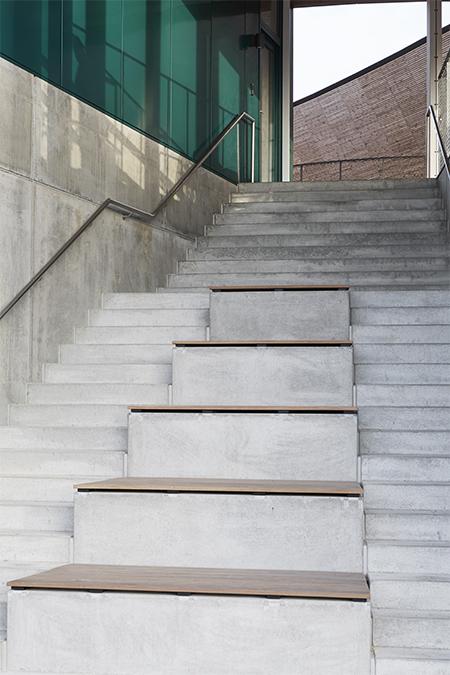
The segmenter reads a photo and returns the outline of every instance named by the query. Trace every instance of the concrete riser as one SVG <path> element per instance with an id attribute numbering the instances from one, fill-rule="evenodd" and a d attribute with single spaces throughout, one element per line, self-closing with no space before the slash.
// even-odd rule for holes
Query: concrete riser
<path id="1" fill-rule="evenodd" d="M 212 340 L 239 340 L 278 339 L 317 340 L 348 339 L 350 318 L 348 293 L 342 291 L 300 292 L 277 291 L 273 292 L 215 292 L 211 294 L 211 305 L 210 336 Z"/>
<path id="2" fill-rule="evenodd" d="M 171 367 L 172 353 L 172 345 L 138 344 L 131 345 L 127 344 L 78 344 L 76 345 L 61 345 L 60 350 L 60 360 L 61 364 L 138 364 L 141 366 L 144 364 L 163 364 Z"/>
<path id="3" fill-rule="evenodd" d="M 124 493 L 78 492 L 75 497 L 75 538 L 74 561 L 80 563 L 232 568 L 247 569 L 271 569 L 362 572 L 363 511 L 361 499 L 354 498 L 303 496 L 143 493 Z"/>
<path id="4" fill-rule="evenodd" d="M 308 257 L 301 259 L 279 260 L 227 260 L 189 261 L 179 263 L 178 274 L 243 274 L 254 273 L 258 274 L 267 273 L 305 273 L 353 272 L 369 270 L 376 271 L 410 271 L 428 270 L 432 262 L 437 269 L 446 267 L 446 259 L 442 252 L 440 257 L 423 257 L 400 258 L 390 257 L 386 258 L 367 256 L 369 257 L 341 258 L 318 258 Z"/>
<path id="5" fill-rule="evenodd" d="M 9 601 L 9 620 L 8 653 L 10 669 L 70 672 L 101 675 L 145 675 L 151 672 L 227 675 L 248 675 L 252 673 L 275 673 L 282 675 L 304 672 L 318 675 L 370 675 L 370 608 L 368 604 L 336 601 L 194 596 L 190 597 L 114 593 L 101 594 L 41 591 L 11 591 Z"/>
<path id="6" fill-rule="evenodd" d="M 102 305 L 104 309 L 173 309 L 209 309 L 209 299 L 197 294 L 173 297 L 172 295 L 163 293 L 158 294 L 152 293 L 104 293 Z"/>
<path id="7" fill-rule="evenodd" d="M 208 309 L 201 309 L 195 310 L 191 309 L 185 310 L 174 309 L 170 310 L 134 309 L 106 309 L 102 310 L 91 310 L 89 313 L 89 326 L 145 326 L 158 327 L 181 326 L 185 327 L 192 326 L 203 326 L 207 325 L 209 318 L 209 313 Z"/>
<path id="8" fill-rule="evenodd" d="M 422 659 L 414 660 L 406 658 L 376 659 L 376 675 L 450 675 L 450 662 L 448 659 L 444 660 L 439 659 L 439 654 L 436 654 L 436 660 L 432 660 L 432 656 L 429 660 Z"/>
<path id="9" fill-rule="evenodd" d="M 415 481 L 419 482 L 430 481 L 446 481 L 450 482 L 450 457 L 441 458 L 437 457 L 409 457 L 405 455 L 394 456 L 392 455 L 372 455 L 363 457 L 362 468 L 362 474 L 363 480 L 392 482 L 399 481 Z"/>
<path id="10" fill-rule="evenodd" d="M 429 617 L 425 616 L 390 616 L 386 614 L 379 614 L 375 613 L 373 623 L 373 640 L 375 646 L 423 648 L 428 649 L 450 649 L 450 618 L 444 618 L 440 616 Z"/>
<path id="11" fill-rule="evenodd" d="M 361 454 L 395 454 L 432 455 L 436 456 L 443 455 L 447 455 L 450 442 L 450 431 L 417 431 L 413 432 L 403 431 L 362 431 L 360 434 L 360 450 Z"/>
<path id="12" fill-rule="evenodd" d="M 425 578 L 419 579 L 410 578 L 404 579 L 395 578 L 391 580 L 384 578 L 375 578 L 371 576 L 370 584 L 371 596 L 371 602 L 374 610 L 381 609 L 428 612 L 448 611 L 450 600 L 450 585 L 447 580 L 438 578 L 434 580 Z"/>
<path id="13" fill-rule="evenodd" d="M 422 484 L 409 484 L 400 482 L 380 483 L 369 482 L 364 480 L 365 494 L 365 507 L 369 509 L 438 510 L 445 510 L 450 509 L 450 491 L 445 483 L 437 484 L 423 482 Z"/>
<path id="14" fill-rule="evenodd" d="M 262 405 L 275 405 L 352 406 L 353 370 L 352 351 L 349 347 L 178 347 L 174 349 L 173 368 L 173 404 Z"/>
<path id="15" fill-rule="evenodd" d="M 369 542 L 368 551 L 369 570 L 371 574 L 376 573 L 426 574 L 432 570 L 433 574 L 448 574 L 450 562 L 450 546 L 429 542 L 426 546 L 413 543 L 411 545 L 381 544 L 374 542 Z"/>
<path id="16" fill-rule="evenodd" d="M 243 479 L 318 480 L 353 481 L 357 479 L 357 415 L 216 413 L 132 413 L 129 418 L 128 474 L 132 476 L 165 476 Z"/>
<path id="17" fill-rule="evenodd" d="M 435 512 L 425 513 L 411 511 L 404 513 L 400 511 L 374 512 L 369 510 L 366 514 L 366 535 L 368 539 L 391 539 L 395 541 L 407 540 L 430 541 L 450 541 L 450 513 Z"/>

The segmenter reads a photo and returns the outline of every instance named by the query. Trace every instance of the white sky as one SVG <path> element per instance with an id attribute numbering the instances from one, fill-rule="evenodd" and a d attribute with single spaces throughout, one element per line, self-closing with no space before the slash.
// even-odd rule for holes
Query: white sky
<path id="1" fill-rule="evenodd" d="M 395 52 L 426 35 L 426 2 L 416 3 L 403 3 L 325 7 L 301 9 L 294 9 L 294 101 L 317 91 Z M 450 2 L 443 2 L 443 25 L 450 23 Z"/>

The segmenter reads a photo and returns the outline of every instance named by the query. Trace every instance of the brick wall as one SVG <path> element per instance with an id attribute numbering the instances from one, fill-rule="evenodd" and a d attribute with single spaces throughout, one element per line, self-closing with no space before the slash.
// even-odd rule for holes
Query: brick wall
<path id="1" fill-rule="evenodd" d="M 426 176 L 426 126 L 425 122 L 426 102 L 426 45 L 417 43 L 414 48 L 393 58 L 330 89 L 294 104 L 294 176 L 295 180 L 324 180 L 418 177 Z M 450 32 L 446 31 L 443 37 L 443 54 L 450 48 Z M 303 164 L 301 169 L 295 165 Z"/>

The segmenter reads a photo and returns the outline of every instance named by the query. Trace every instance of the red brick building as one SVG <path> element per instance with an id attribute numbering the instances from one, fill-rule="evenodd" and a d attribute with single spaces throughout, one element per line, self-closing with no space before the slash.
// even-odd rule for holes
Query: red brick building
<path id="1" fill-rule="evenodd" d="M 323 180 L 421 177 L 426 175 L 426 137 L 425 133 L 426 91 L 425 73 L 426 49 L 424 38 L 357 73 L 313 94 L 294 102 L 294 176 L 296 180 Z M 444 29 L 443 42 L 444 56 L 450 46 L 450 25 Z"/>

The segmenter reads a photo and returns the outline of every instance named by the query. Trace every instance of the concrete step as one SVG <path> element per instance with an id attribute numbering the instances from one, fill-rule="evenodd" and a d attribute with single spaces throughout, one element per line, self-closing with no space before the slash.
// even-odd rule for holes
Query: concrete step
<path id="1" fill-rule="evenodd" d="M 349 303 L 348 292 L 336 290 L 291 291 L 287 289 L 270 291 L 212 292 L 211 303 L 210 340 L 220 340 L 283 339 L 312 340 L 349 339 Z"/>
<path id="2" fill-rule="evenodd" d="M 80 476 L 40 476 L 36 477 L 15 475 L 0 475 L 0 493 L 3 501 L 12 501 L 16 502 L 27 501 L 39 501 L 46 502 L 51 501 L 72 503 L 73 499 L 73 486 L 79 483 L 86 482 L 93 477 L 85 474 Z M 103 475 L 94 477 L 97 479 L 106 479 L 114 476 Z M 123 475 L 121 471 L 119 475 Z"/>
<path id="3" fill-rule="evenodd" d="M 417 574 L 448 574 L 450 558 L 450 542 L 399 541 L 395 542 L 387 540 L 373 540 L 368 542 L 368 554 L 369 574 L 378 573 Z"/>
<path id="4" fill-rule="evenodd" d="M 412 365 L 416 368 L 418 364 L 436 364 L 438 369 L 442 363 L 444 374 L 448 363 L 450 363 L 450 344 L 422 343 L 418 342 L 414 344 L 401 343 L 395 344 L 376 343 L 374 344 L 357 342 L 354 346 L 354 358 L 355 364 L 381 364 L 376 366 L 377 369 L 382 368 L 382 364 L 386 364 L 394 365 L 393 373 L 396 373 L 395 366 L 401 368 L 400 364 Z M 429 339 L 436 339 L 440 332 L 434 331 Z M 420 336 L 419 331 L 415 331 L 415 338 L 419 339 Z M 435 371 L 434 366 L 430 365 L 431 372 Z M 402 336 L 397 333 L 395 337 L 402 339 Z M 403 339 L 407 339 L 407 335 L 403 335 Z"/>
<path id="5" fill-rule="evenodd" d="M 178 263 L 178 274 L 248 274 L 254 272 L 258 274 L 269 273 L 285 273 L 328 272 L 369 270 L 373 271 L 382 270 L 392 271 L 399 270 L 413 270 L 446 268 L 447 260 L 441 249 L 441 257 L 434 257 L 418 256 L 409 258 L 403 257 L 352 257 L 340 258 L 336 256 L 332 258 L 317 258 L 309 257 L 301 259 L 245 260 L 225 260 L 187 261 Z M 117 318 L 117 323 L 122 319 Z M 126 324 L 125 318 L 122 325 Z"/>
<path id="6" fill-rule="evenodd" d="M 316 247 L 346 247 L 350 249 L 357 247 L 414 246 L 420 245 L 427 246 L 440 246 L 445 248 L 447 244 L 446 234 L 444 230 L 435 233 L 415 231 L 418 225 L 410 233 L 404 226 L 401 231 L 365 232 L 352 232 L 336 233 L 331 225 L 317 225 L 318 231 L 313 226 L 309 226 L 308 230 L 299 234 L 279 234 L 273 233 L 248 235 L 242 234 L 198 237 L 195 248 L 187 249 L 188 255 L 195 254 L 201 256 L 205 254 L 212 257 L 222 249 L 226 249 L 232 256 L 236 251 L 243 252 L 245 248 L 256 249 L 288 249 Z"/>
<path id="7" fill-rule="evenodd" d="M 390 291 L 386 290 L 381 292 L 377 291 L 351 291 L 350 295 L 351 307 L 364 309 L 371 308 L 403 308 L 410 307 L 415 308 L 450 307 L 450 287 L 448 290 L 436 291 Z"/>
<path id="8" fill-rule="evenodd" d="M 441 649 L 435 650 L 422 649 L 382 648 L 375 648 L 376 660 L 376 671 L 377 675 L 450 675 L 450 650 L 445 650 Z"/>
<path id="9" fill-rule="evenodd" d="M 244 246 L 238 243 L 235 247 L 198 249 L 188 249 L 187 254 L 187 261 L 262 261 L 308 259 L 321 259 L 374 258 L 388 259 L 389 258 L 442 257 L 443 253 L 442 244 L 431 245 L 424 242 L 420 242 L 413 244 L 381 245 L 328 245 L 324 241 L 321 245 L 299 245 L 290 247 L 272 246 L 263 247 L 259 246 Z"/>
<path id="10" fill-rule="evenodd" d="M 190 326 L 206 326 L 209 321 L 209 309 L 204 309 L 105 309 L 101 310 L 89 310 L 89 326 L 147 326 L 151 327 Z"/>
<path id="11" fill-rule="evenodd" d="M 59 451 L 74 450 L 93 450 L 126 451 L 128 441 L 126 423 L 122 427 L 118 426 L 114 428 L 97 426 L 82 428 L 48 426 L 42 425 L 35 427 L 29 425 L 17 427 L 11 426 L 0 426 L 0 448 L 10 450 L 44 450 L 48 451 L 55 450 Z"/>
<path id="12" fill-rule="evenodd" d="M 124 309 L 128 310 L 137 309 L 198 309 L 209 309 L 209 303 L 207 299 L 200 294 L 187 294 L 174 297 L 172 294 L 156 293 L 107 293 L 103 294 L 102 305 L 104 309 Z"/>
<path id="13" fill-rule="evenodd" d="M 168 385 L 160 384 L 121 384 L 90 383 L 74 384 L 70 383 L 60 384 L 32 384 L 27 385 L 27 401 L 32 404 L 57 404 L 76 403 L 80 401 L 84 403 L 119 404 L 130 405 L 144 402 L 149 404 L 156 403 L 168 403 Z"/>
<path id="14" fill-rule="evenodd" d="M 352 406 L 353 372 L 352 347 L 332 346 L 328 347 L 276 346 L 175 346 L 173 361 L 173 383 L 172 396 L 174 405 L 208 404 L 213 405 L 244 405 Z"/>
<path id="15" fill-rule="evenodd" d="M 442 209 L 442 197 L 429 197 L 418 199 L 396 198 L 391 195 L 390 199 L 369 198 L 365 200 L 360 193 L 351 199 L 305 200 L 285 201 L 287 200 L 261 202 L 255 201 L 242 203 L 234 202 L 223 205 L 223 214 L 230 214 L 268 213 L 275 214 L 294 213 L 298 214 L 320 212 L 329 212 L 336 214 L 355 212 L 369 212 L 373 211 L 392 212 L 401 211 L 406 212 L 422 210 L 432 211 Z"/>
<path id="16" fill-rule="evenodd" d="M 70 560 L 72 547 L 71 540 L 71 535 L 66 533 L 56 532 L 14 530 L 0 530 L 0 560 L 11 563 L 23 563 L 27 565 L 35 563 L 48 563 L 49 567 L 53 565 L 66 563 Z"/>
<path id="17" fill-rule="evenodd" d="M 357 389 L 357 402 L 359 406 L 390 406 L 394 407 L 399 406 L 416 406 L 421 407 L 428 406 L 432 407 L 445 406 L 450 406 L 450 385 L 441 384 L 435 385 L 369 384 L 358 384 Z"/>
<path id="18" fill-rule="evenodd" d="M 160 492 L 145 488 L 146 479 L 135 479 L 143 488 L 137 492 L 131 492 L 133 481 L 129 479 L 110 492 L 103 491 L 105 483 L 83 486 L 75 493 L 74 558 L 75 563 L 207 567 L 221 568 L 305 570 L 344 572 L 363 572 L 363 516 L 362 499 L 357 497 L 309 495 L 202 493 L 201 488 L 193 492 Z M 169 479 L 160 479 L 158 484 L 169 483 Z"/>
<path id="19" fill-rule="evenodd" d="M 366 511 L 366 535 L 368 539 L 378 539 L 398 541 L 403 540 L 438 541 L 450 541 L 450 512 L 442 511 L 424 511 L 414 510 L 408 511 L 402 510 L 375 509 Z"/>
<path id="20" fill-rule="evenodd" d="M 298 578 L 302 572 L 278 572 L 276 576 L 283 581 L 288 576 L 289 601 L 279 584 L 270 583 L 273 573 L 265 571 L 170 569 L 165 583 L 164 569 L 155 570 L 161 579 L 158 584 L 139 584 L 139 580 L 156 568 L 108 567 L 110 584 L 114 580 L 114 591 L 102 588 L 102 567 L 95 566 L 96 587 L 104 591 L 100 593 L 85 592 L 86 584 L 94 584 L 89 577 L 90 566 L 75 566 L 39 575 L 46 584 L 45 574 L 61 576 L 68 569 L 83 570 L 84 578 L 75 590 L 47 590 L 43 588 L 16 588 L 9 593 L 8 668 L 20 671 L 77 671 L 84 673 L 134 675 L 159 671 L 163 673 L 205 673 L 244 675 L 251 673 L 275 673 L 282 675 L 304 672 L 320 675 L 369 675 L 371 622 L 369 602 L 325 597 L 318 599 L 296 595 L 292 578 Z M 164 589 L 177 587 L 177 577 L 184 573 L 188 577 L 199 577 L 196 587 L 205 588 L 225 588 L 219 596 L 188 590 L 189 595 L 176 595 Z M 127 592 L 126 584 L 116 580 L 119 573 L 131 579 L 137 592 Z M 255 582 L 264 576 L 270 580 L 254 591 Z M 96 636 L 95 647 L 80 650 L 79 645 L 92 645 L 92 635 Z M 329 588 L 333 587 L 334 578 L 327 575 Z M 33 583 L 33 578 L 21 580 L 22 584 Z M 241 580 L 238 592 L 235 579 Z"/>
<path id="21" fill-rule="evenodd" d="M 289 192 L 293 191 L 302 192 L 313 192 L 334 191 L 338 192 L 352 190 L 362 190 L 373 191 L 382 190 L 388 193 L 392 190 L 403 189 L 407 189 L 413 192 L 417 190 L 426 188 L 435 190 L 438 186 L 438 181 L 434 178 L 430 179 L 385 179 L 353 180 L 331 181 L 314 181 L 268 182 L 240 183 L 238 187 L 238 193 L 247 194 L 274 192 Z"/>
<path id="22" fill-rule="evenodd" d="M 434 649 L 443 649 L 450 650 L 450 611 L 444 612 L 430 612 L 387 610 L 379 610 L 373 613 L 373 640 L 375 646 Z"/>
<path id="23" fill-rule="evenodd" d="M 450 456 L 440 457 L 425 455 L 420 456 L 401 454 L 397 455 L 391 454 L 371 454 L 363 456 L 362 461 L 362 475 L 364 480 L 375 481 L 381 481 L 385 480 L 410 482 L 411 481 L 450 481 Z"/>
<path id="24" fill-rule="evenodd" d="M 147 364 L 143 363 L 135 364 L 119 364 L 45 364 L 43 372 L 43 382 L 48 383 L 84 383 L 93 382 L 97 383 L 148 384 L 171 384 L 172 371 L 171 364 Z"/>
<path id="25" fill-rule="evenodd" d="M 377 431 L 363 430 L 360 434 L 360 452 L 363 454 L 374 454 L 378 455 L 384 453 L 397 455 L 401 454 L 412 455 L 431 455 L 435 456 L 444 455 L 448 455 L 448 449 L 450 446 L 450 431 L 422 431 L 418 430 L 410 432 L 406 431 Z"/>
<path id="26" fill-rule="evenodd" d="M 14 449 L 0 449 L 0 461 L 1 473 L 6 475 L 55 476 L 63 475 L 68 476 L 91 475 L 121 475 L 124 468 L 124 453 L 119 451 L 97 450 L 43 450 L 39 449 L 27 450 L 14 448 Z"/>
<path id="27" fill-rule="evenodd" d="M 436 232 L 443 231 L 445 221 L 442 209 L 390 210 L 340 210 L 338 216 L 335 209 L 327 211 L 319 207 L 318 210 L 307 212 L 289 212 L 277 213 L 263 212 L 257 213 L 243 212 L 218 214 L 214 218 L 215 224 L 207 227 L 205 233 L 209 236 L 217 235 L 216 228 L 225 228 L 222 234 L 231 235 L 240 230 L 242 234 L 290 234 L 304 232 L 316 233 L 326 231 L 320 227 L 302 229 L 309 224 L 317 225 L 322 224 L 331 226 L 331 231 L 336 233 L 357 232 L 380 232 L 385 230 L 395 232 L 408 231 L 406 232 L 423 231 Z"/>
<path id="28" fill-rule="evenodd" d="M 394 385 L 404 384 L 411 385 L 418 384 L 428 385 L 432 384 L 441 385 L 450 384 L 450 359 L 448 363 L 429 363 L 425 364 L 417 363 L 406 363 L 399 365 L 394 363 L 363 365 L 357 365 L 355 369 L 355 380 L 358 385 L 376 385 L 381 384 Z"/>
<path id="29" fill-rule="evenodd" d="M 306 480 L 325 480 L 354 481 L 357 477 L 357 416 L 346 414 L 292 414 L 273 412 L 230 411 L 204 412 L 198 411 L 174 412 L 169 409 L 164 412 L 131 412 L 129 420 L 128 476 L 148 476 L 209 477 L 243 479 Z"/>
<path id="30" fill-rule="evenodd" d="M 128 405 L 98 404 L 64 404 L 60 405 L 42 404 L 16 404 L 10 406 L 10 424 L 18 426 L 43 427 L 119 427 L 127 427 Z"/>
<path id="31" fill-rule="evenodd" d="M 362 271 L 344 272 L 275 273 L 233 274 L 172 274 L 168 276 L 168 285 L 177 291 L 182 288 L 188 289 L 212 286 L 235 285 L 284 285 L 342 284 L 359 287 L 382 286 L 416 286 L 448 284 L 449 275 L 447 270 L 434 269 L 432 265 L 430 270 L 412 271 Z M 99 342 L 114 341 L 114 336 L 110 333 L 90 332 L 102 330 L 91 328 L 77 332 L 79 342 L 93 341 L 92 335 Z M 125 330 L 123 342 L 132 341 L 132 334 L 131 329 L 117 329 L 118 331 Z M 178 333 L 174 335 L 173 339 L 188 339 L 188 330 L 184 329 L 184 338 Z M 152 341 L 144 339 L 145 334 L 138 332 L 135 341 Z M 194 329 L 199 333 L 204 329 Z M 158 329 L 139 329 L 153 331 Z"/>
<path id="32" fill-rule="evenodd" d="M 386 344 L 404 343 L 402 344 L 439 343 L 450 344 L 450 326 L 448 325 L 385 326 L 361 326 L 355 325 L 353 328 L 353 339 L 355 343 L 375 344 L 379 343 Z"/>
<path id="33" fill-rule="evenodd" d="M 447 611 L 449 606 L 450 598 L 450 575 L 412 575 L 384 574 L 371 574 L 370 579 L 371 603 L 376 612 L 379 609 L 434 612 Z"/>
<path id="34" fill-rule="evenodd" d="M 206 331 L 204 327 L 192 327 L 187 326 L 173 327 L 156 327 L 114 326 L 104 327 L 99 326 L 76 329 L 75 334 L 75 341 L 80 344 L 109 344 L 124 345 L 138 344 L 145 345 L 154 344 L 159 345 L 165 343 L 169 344 L 174 340 L 184 339 L 196 340 L 205 339 Z"/>
<path id="35" fill-rule="evenodd" d="M 446 325 L 450 324 L 450 306 L 440 307 L 410 307 L 368 308 L 352 309 L 352 325 L 365 325 L 369 326 L 386 325 Z"/>
<path id="36" fill-rule="evenodd" d="M 440 481 L 413 481 L 374 481 L 364 480 L 365 496 L 365 508 L 370 509 L 419 510 L 450 510 L 450 497 L 449 482 L 445 482 L 445 478 Z"/>
<path id="37" fill-rule="evenodd" d="M 64 364 L 111 364 L 115 365 L 126 364 L 136 364 L 140 366 L 147 364 L 151 366 L 158 364 L 171 365 L 172 355 L 172 344 L 166 344 L 162 345 L 150 344 L 64 344 L 60 346 L 60 362 Z"/>
<path id="38" fill-rule="evenodd" d="M 436 198 L 440 197 L 437 187 L 426 187 L 414 189 L 398 187 L 388 190 L 384 189 L 332 190 L 297 190 L 269 191 L 257 193 L 251 192 L 239 192 L 231 194 L 230 199 L 232 204 L 283 202 L 308 202 L 312 201 L 323 202 L 343 202 L 357 200 L 375 200 L 405 199 L 410 200 Z"/>
<path id="39" fill-rule="evenodd" d="M 73 529 L 73 509 L 72 505 L 65 502 L 57 503 L 59 502 L 7 501 L 0 501 L 0 517 L 2 524 L 2 531 L 17 530 L 48 532 L 61 532 L 72 533 Z M 0 572 L 3 570 L 0 565 Z"/>

